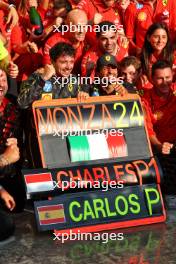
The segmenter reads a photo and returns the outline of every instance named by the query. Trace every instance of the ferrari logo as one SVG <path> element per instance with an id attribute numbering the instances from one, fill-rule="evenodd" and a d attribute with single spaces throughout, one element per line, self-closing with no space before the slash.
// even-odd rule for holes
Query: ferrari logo
<path id="1" fill-rule="evenodd" d="M 68 86 L 68 90 L 71 92 L 73 90 L 73 86 L 72 83 L 69 83 Z"/>
<path id="2" fill-rule="evenodd" d="M 144 12 L 139 12 L 138 16 L 138 20 L 141 21 L 145 21 L 147 18 L 147 14 Z"/>
<path id="3" fill-rule="evenodd" d="M 110 61 L 111 57 L 110 59 L 110 56 L 106 56 L 105 59 L 106 61 Z"/>
<path id="4" fill-rule="evenodd" d="M 144 90 L 142 89 L 141 89 L 136 92 L 136 93 L 141 96 L 145 95 L 144 94 Z"/>
<path id="5" fill-rule="evenodd" d="M 163 0 L 162 2 L 163 6 L 166 6 L 167 4 L 167 0 Z"/>
<path id="6" fill-rule="evenodd" d="M 43 92 L 42 97 L 41 99 L 46 101 L 51 100 L 52 100 L 52 93 L 44 93 Z"/>
<path id="7" fill-rule="evenodd" d="M 155 119 L 158 120 L 162 119 L 163 115 L 163 112 L 161 111 L 156 111 L 154 114 Z"/>

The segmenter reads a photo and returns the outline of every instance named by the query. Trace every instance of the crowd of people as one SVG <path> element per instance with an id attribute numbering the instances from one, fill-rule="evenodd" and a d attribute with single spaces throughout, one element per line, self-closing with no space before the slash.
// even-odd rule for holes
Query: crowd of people
<path id="1" fill-rule="evenodd" d="M 141 98 L 149 137 L 154 150 L 168 156 L 176 144 L 176 87 L 175 83 L 176 77 L 176 0 L 170 0 L 38 0 L 1 0 L 0 5 L 0 134 L 0 196 L 8 209 L 19 211 L 24 207 L 24 200 L 19 197 L 24 197 L 24 190 L 21 181 L 20 170 L 23 165 L 27 161 L 30 168 L 39 166 L 34 161 L 33 157 L 40 154 L 34 148 L 31 154 L 31 146 L 37 145 L 30 143 L 35 140 L 31 135 L 34 131 L 31 105 L 36 100 L 43 100 L 63 98 L 77 98 L 79 102 L 85 100 L 90 96 L 117 95 L 124 97 L 131 93 L 137 93 Z M 5 227 L 0 234 L 0 241 L 14 231 L 13 223 L 4 216 L 4 211 L 0 211 L 0 219 Z M 35 8 L 41 19 L 42 27 L 42 34 L 36 34 L 36 28 L 31 21 L 31 8 Z M 81 76 L 89 79 L 89 83 L 79 82 Z M 16 185 L 19 192 L 14 192 Z M 106 85 L 102 80 L 107 79 Z M 62 82 L 66 78 L 68 82 Z M 99 83 L 94 81 L 99 79 Z"/>

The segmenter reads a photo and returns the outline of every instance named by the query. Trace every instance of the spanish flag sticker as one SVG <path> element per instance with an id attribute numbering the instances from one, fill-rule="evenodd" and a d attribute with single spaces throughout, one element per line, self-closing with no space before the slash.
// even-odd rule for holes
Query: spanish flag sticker
<path id="1" fill-rule="evenodd" d="M 40 225 L 48 225 L 61 223 L 65 223 L 66 221 L 65 219 L 64 208 L 63 204 L 59 204 L 57 205 L 53 205 L 37 207 L 37 209 L 39 220 Z"/>
<path id="2" fill-rule="evenodd" d="M 145 21 L 147 18 L 147 14 L 144 12 L 139 12 L 138 16 L 138 20 L 141 21 Z"/>

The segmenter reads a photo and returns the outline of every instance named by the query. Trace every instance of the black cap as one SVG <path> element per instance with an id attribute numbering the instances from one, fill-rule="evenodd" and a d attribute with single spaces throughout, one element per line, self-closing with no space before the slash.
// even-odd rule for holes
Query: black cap
<path id="1" fill-rule="evenodd" d="M 118 68 L 118 64 L 116 60 L 116 57 L 112 55 L 109 54 L 105 54 L 100 57 L 99 58 L 97 62 L 97 71 L 98 71 L 104 66 L 111 65 L 117 68 Z"/>

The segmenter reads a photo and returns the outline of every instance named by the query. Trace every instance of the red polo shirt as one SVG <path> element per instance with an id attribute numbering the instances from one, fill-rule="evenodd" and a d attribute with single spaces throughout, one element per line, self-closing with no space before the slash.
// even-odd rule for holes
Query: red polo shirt
<path id="1" fill-rule="evenodd" d="M 146 117 L 148 130 L 150 136 L 154 135 L 158 138 L 160 142 L 168 142 L 172 143 L 176 141 L 176 83 L 173 83 L 171 87 L 171 92 L 167 99 L 163 99 L 163 98 L 158 96 L 154 88 L 145 92 L 144 96 L 142 98 L 146 111 L 147 115 L 147 119 Z"/>
<path id="2" fill-rule="evenodd" d="M 126 9 L 127 10 L 123 10 L 119 4 L 117 4 L 117 8 L 118 8 L 121 20 L 124 28 L 125 34 L 127 37 L 130 33 L 128 32 L 129 28 L 129 27 L 126 26 L 130 24 L 130 23 L 134 23 L 135 17 L 138 11 L 136 5 L 136 3 L 130 2 L 130 3 Z M 136 48 L 130 41 L 129 46 L 129 53 L 131 54 L 135 54 L 135 48 Z M 131 28 L 130 29 L 131 31 Z"/>
<path id="3" fill-rule="evenodd" d="M 53 8 L 44 9 L 43 7 L 39 5 L 37 9 L 37 10 L 39 13 L 41 17 L 44 28 L 47 28 L 47 26 L 51 25 L 53 22 L 54 24 L 55 18 L 53 18 Z"/>
<path id="4" fill-rule="evenodd" d="M 15 26 L 12 31 L 11 34 L 11 50 L 12 58 L 15 64 L 17 64 L 19 69 L 19 73 L 17 77 L 17 80 L 20 81 L 27 79 L 32 73 L 40 67 L 42 66 L 42 53 L 40 49 L 38 52 L 39 53 L 31 53 L 25 52 L 24 54 L 24 50 L 21 47 L 22 44 L 28 40 L 28 38 L 25 30 L 24 27 L 20 26 Z"/>
<path id="5" fill-rule="evenodd" d="M 122 28 L 118 27 L 122 24 L 121 21 L 119 13 L 117 8 L 115 5 L 111 7 L 106 7 L 102 1 L 103 0 L 81 0 L 77 7 L 78 8 L 85 11 L 87 15 L 89 23 L 89 24 L 93 25 L 93 20 L 96 13 L 98 13 L 102 15 L 102 18 L 100 22 L 107 21 L 109 21 L 115 24 L 118 30 Z M 90 33 L 89 30 L 86 35 L 86 39 L 89 44 L 91 47 L 97 45 L 96 38 L 95 25 Z"/>
<path id="6" fill-rule="evenodd" d="M 102 21 L 107 21 L 107 20 L 116 24 L 117 25 L 119 25 L 121 22 L 117 7 L 114 6 L 110 7 L 106 7 L 103 2 L 102 0 L 81 0 L 79 4 L 78 3 L 77 8 L 84 10 L 86 12 L 89 21 L 93 21 L 94 17 L 96 13 L 100 13 L 102 16 Z"/>
<path id="7" fill-rule="evenodd" d="M 174 34 L 173 34 L 176 30 L 176 1 L 174 0 L 168 0 L 167 2 L 163 0 L 157 0 L 156 7 L 154 10 L 152 7 L 149 3 L 145 3 L 142 9 L 141 9 L 135 14 L 134 15 L 133 10 L 129 10 L 128 14 L 128 18 L 126 22 L 126 33 L 127 37 L 131 39 L 135 39 L 135 44 L 136 42 L 137 47 L 142 48 L 144 41 L 146 33 L 150 25 L 156 22 L 164 22 L 168 25 L 170 33 L 172 38 L 175 38 Z"/>
<path id="8" fill-rule="evenodd" d="M 117 2 L 116 6 L 119 12 L 120 18 L 124 26 L 125 31 L 126 33 L 126 26 L 129 19 L 130 18 L 128 16 L 129 12 L 133 14 L 135 18 L 135 16 L 136 14 L 138 10 L 137 11 L 136 3 L 130 2 L 130 3 L 126 9 L 127 10 L 123 10 L 119 4 Z"/>

